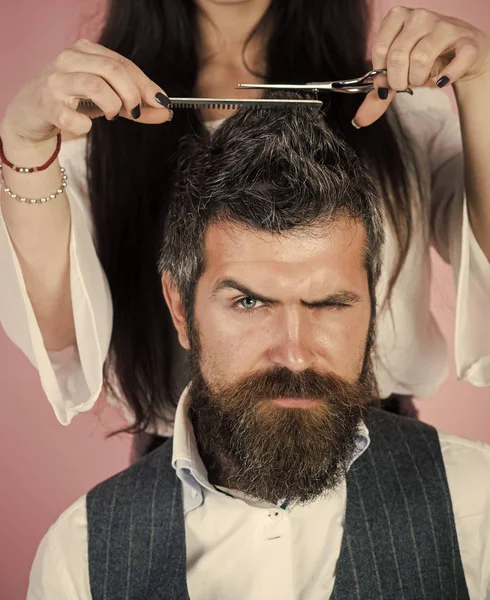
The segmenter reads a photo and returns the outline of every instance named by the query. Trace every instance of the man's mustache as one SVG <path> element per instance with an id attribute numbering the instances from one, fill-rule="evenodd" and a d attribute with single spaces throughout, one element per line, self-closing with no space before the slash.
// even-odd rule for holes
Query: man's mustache
<path id="1" fill-rule="evenodd" d="M 242 405 L 246 403 L 251 405 L 264 400 L 272 400 L 286 397 L 325 401 L 340 404 L 344 403 L 352 405 L 358 397 L 365 402 L 370 390 L 369 386 L 359 381 L 351 383 L 332 373 L 319 373 L 313 369 L 309 369 L 299 372 L 294 372 L 284 367 L 275 367 L 269 370 L 253 373 L 248 375 L 232 385 L 213 390 L 213 395 L 226 397 L 228 407 L 236 403 Z"/>

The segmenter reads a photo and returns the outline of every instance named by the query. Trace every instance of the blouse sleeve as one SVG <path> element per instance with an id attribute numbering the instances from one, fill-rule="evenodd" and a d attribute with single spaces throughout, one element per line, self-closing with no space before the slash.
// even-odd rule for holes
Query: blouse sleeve
<path id="1" fill-rule="evenodd" d="M 60 423 L 67 426 L 76 414 L 87 411 L 92 408 L 101 391 L 103 382 L 103 365 L 109 348 L 112 326 L 112 301 L 106 278 L 97 256 L 93 239 L 92 220 L 89 206 L 85 156 L 86 140 L 79 139 L 63 143 L 60 155 L 60 164 L 65 167 L 68 178 L 67 193 L 70 201 L 71 217 L 70 254 L 70 279 L 76 336 L 76 345 L 57 352 L 47 351 L 27 293 L 21 269 L 4 221 L 0 212 L 0 254 L 2 266 L 0 270 L 0 321 L 6 333 L 38 370 L 42 387 Z"/>
<path id="2" fill-rule="evenodd" d="M 464 162 L 461 131 L 458 116 L 453 111 L 448 96 L 442 91 L 422 88 L 417 95 L 419 108 L 415 116 L 417 123 L 413 122 L 413 129 L 426 145 L 431 175 L 430 229 L 432 243 L 442 258 L 452 266 L 456 290 L 455 356 L 457 377 L 477 386 L 490 385 L 490 264 L 474 236 L 469 220 L 464 182 Z"/>

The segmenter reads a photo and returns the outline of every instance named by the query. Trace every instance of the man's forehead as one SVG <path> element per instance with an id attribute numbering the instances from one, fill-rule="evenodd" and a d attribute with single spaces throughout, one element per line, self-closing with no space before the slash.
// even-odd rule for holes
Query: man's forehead
<path id="1" fill-rule="evenodd" d="M 250 228 L 244 225 L 226 222 L 211 225 L 206 231 L 205 242 L 205 252 L 206 270 L 220 270 L 230 264 L 264 264 L 269 263 L 278 266 L 313 264 L 317 263 L 344 266 L 363 266 L 366 237 L 362 223 L 345 219 L 338 219 L 327 224 L 275 233 Z"/>

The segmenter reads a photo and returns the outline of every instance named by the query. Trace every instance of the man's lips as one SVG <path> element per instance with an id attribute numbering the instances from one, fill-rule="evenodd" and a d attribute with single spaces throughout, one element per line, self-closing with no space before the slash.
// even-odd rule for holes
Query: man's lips
<path id="1" fill-rule="evenodd" d="M 287 408 L 297 408 L 304 409 L 313 407 L 318 405 L 321 401 L 317 399 L 305 398 L 282 397 L 270 400 L 275 404 Z"/>

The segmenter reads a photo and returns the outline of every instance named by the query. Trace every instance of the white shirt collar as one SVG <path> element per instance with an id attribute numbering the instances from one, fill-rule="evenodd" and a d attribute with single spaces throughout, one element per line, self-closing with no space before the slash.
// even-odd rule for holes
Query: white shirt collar
<path id="1" fill-rule="evenodd" d="M 173 442 L 172 465 L 182 483 L 183 509 L 185 514 L 199 507 L 203 502 L 203 488 L 215 493 L 222 493 L 209 482 L 206 468 L 199 454 L 197 444 L 192 425 L 188 416 L 188 411 L 190 398 L 187 387 L 180 398 L 177 406 L 174 423 Z M 370 442 L 369 432 L 364 422 L 360 422 L 356 443 L 356 447 L 348 468 L 364 453 L 369 446 Z"/>

